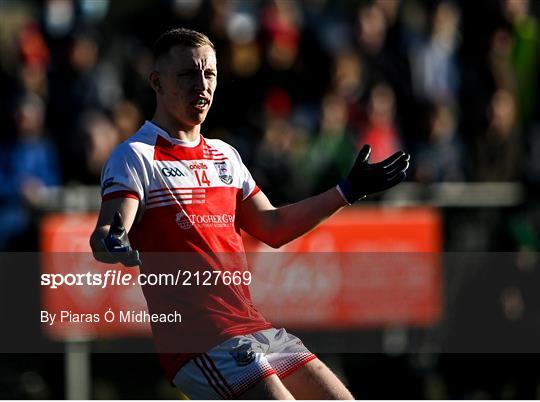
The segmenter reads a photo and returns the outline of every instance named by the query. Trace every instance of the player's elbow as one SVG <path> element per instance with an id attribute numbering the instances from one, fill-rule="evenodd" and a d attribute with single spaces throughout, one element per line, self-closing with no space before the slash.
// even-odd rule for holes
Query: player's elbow
<path id="1" fill-rule="evenodd" d="M 281 241 L 275 236 L 273 236 L 269 234 L 263 234 L 260 233 L 256 234 L 252 234 L 253 237 L 263 244 L 264 244 L 272 248 L 277 249 L 284 245 L 285 243 Z"/>
<path id="2" fill-rule="evenodd" d="M 267 239 L 263 242 L 269 246 L 274 249 L 278 249 L 287 244 L 287 241 L 285 241 L 281 239 L 276 236 L 269 236 L 271 237 Z"/>
<path id="3" fill-rule="evenodd" d="M 269 241 L 264 243 L 274 249 L 278 249 L 283 245 L 278 242 L 273 241 Z"/>

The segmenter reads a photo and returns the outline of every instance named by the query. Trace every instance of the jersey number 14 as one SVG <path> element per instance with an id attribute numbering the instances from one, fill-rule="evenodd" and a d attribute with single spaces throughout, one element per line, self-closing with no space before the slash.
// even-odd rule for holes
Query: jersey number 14
<path id="1" fill-rule="evenodd" d="M 202 171 L 195 170 L 195 175 L 199 186 L 201 186 L 204 184 L 208 186 L 210 186 L 210 182 L 205 171 L 200 172 Z"/>

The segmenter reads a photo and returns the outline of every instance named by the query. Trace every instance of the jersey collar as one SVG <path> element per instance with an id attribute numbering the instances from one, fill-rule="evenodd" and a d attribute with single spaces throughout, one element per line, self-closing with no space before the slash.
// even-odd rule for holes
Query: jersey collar
<path id="1" fill-rule="evenodd" d="M 149 130 L 156 133 L 171 143 L 177 145 L 182 146 L 188 148 L 194 148 L 198 146 L 201 142 L 203 137 L 201 133 L 198 139 L 191 141 L 182 140 L 175 138 L 171 137 L 167 132 L 160 127 L 150 121 L 146 120 L 143 127 L 144 129 Z"/>

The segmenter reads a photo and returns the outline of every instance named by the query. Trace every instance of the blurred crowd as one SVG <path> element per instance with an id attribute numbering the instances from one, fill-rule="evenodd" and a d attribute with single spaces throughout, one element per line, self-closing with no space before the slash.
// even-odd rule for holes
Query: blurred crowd
<path id="1" fill-rule="evenodd" d="M 217 46 L 218 86 L 213 105 L 202 131 L 206 137 L 223 139 L 237 148 L 256 180 L 276 205 L 291 202 L 330 188 L 347 173 L 363 143 L 373 146 L 372 161 L 377 161 L 402 148 L 413 155 L 408 180 L 426 184 L 440 182 L 521 182 L 532 200 L 537 199 L 540 180 L 540 2 L 524 0 L 158 0 L 117 1 L 101 0 L 0 0 L 0 251 L 37 249 L 26 234 L 36 230 L 39 214 L 54 188 L 76 184 L 99 185 L 101 168 L 114 147 L 135 132 L 154 112 L 154 94 L 146 79 L 153 66 L 151 45 L 165 29 L 182 26 L 205 32 Z M 528 298 L 537 291 L 539 269 L 534 254 L 526 252 L 540 249 L 540 208 L 530 200 L 521 211 L 446 212 L 445 250 L 521 250 L 499 281 L 484 280 L 491 266 L 468 271 L 468 288 L 463 278 L 456 281 L 454 298 L 468 301 L 454 313 L 476 324 L 480 344 L 491 335 L 482 332 L 491 321 L 494 328 L 527 323 L 527 334 L 540 333 L 537 320 L 538 300 Z M 347 374 L 356 375 L 357 396 L 373 398 L 425 397 L 426 382 L 446 379 L 447 397 L 475 397 L 474 371 L 483 372 L 488 397 L 520 397 L 505 384 L 527 391 L 522 394 L 534 398 L 539 379 L 524 369 L 522 361 L 509 355 L 499 367 L 486 355 L 477 366 L 447 353 L 441 372 L 429 371 L 425 356 L 368 356 L 345 363 Z M 493 310 L 491 319 L 478 320 L 485 310 L 471 313 L 479 293 L 474 286 L 491 285 L 486 301 Z M 463 383 L 464 364 L 471 382 Z"/>
<path id="2" fill-rule="evenodd" d="M 448 1 L 392 0 L 354 1 L 292 0 L 174 0 L 123 2 L 104 0 L 73 0 L 1 1 L 2 28 L 0 32 L 0 101 L 1 147 L 0 178 L 4 184 L 1 191 L 0 248 L 32 219 L 28 211 L 43 202 L 51 185 L 99 184 L 100 171 L 114 146 L 134 133 L 144 120 L 153 117 L 154 95 L 146 80 L 153 66 L 151 47 L 158 35 L 169 27 L 184 26 L 206 32 L 217 46 L 219 81 L 214 104 L 202 131 L 207 137 L 222 138 L 238 148 L 256 180 L 276 204 L 294 201 L 329 188 L 347 173 L 359 147 L 367 143 L 372 145 L 374 162 L 402 148 L 413 154 L 410 180 L 426 183 L 446 181 L 521 181 L 534 185 L 540 176 L 539 71 L 539 27 L 534 8 L 539 4 L 525 0 Z"/>

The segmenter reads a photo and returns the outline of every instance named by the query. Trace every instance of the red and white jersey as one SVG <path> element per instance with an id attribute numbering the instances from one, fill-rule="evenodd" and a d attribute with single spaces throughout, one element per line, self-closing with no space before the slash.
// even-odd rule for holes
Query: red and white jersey
<path id="1" fill-rule="evenodd" d="M 230 269 L 247 270 L 238 219 L 238 213 L 241 202 L 256 194 L 259 190 L 236 150 L 222 141 L 200 137 L 196 142 L 187 142 L 172 138 L 163 130 L 147 120 L 138 132 L 114 150 L 102 172 L 102 193 L 103 201 L 119 197 L 131 197 L 139 199 L 139 210 L 129 235 L 132 246 L 141 252 L 142 262 L 141 273 L 156 273 L 175 272 L 179 269 L 188 270 L 224 269 L 220 256 L 227 255 L 232 256 Z M 248 286 L 242 284 L 226 286 L 219 284 L 215 286 L 142 286 L 150 313 L 168 313 L 176 311 L 182 314 L 182 323 L 151 326 L 157 342 L 166 345 L 160 350 L 171 350 L 171 344 L 179 343 L 181 350 L 194 353 L 165 353 L 160 356 L 168 377 L 172 379 L 180 367 L 197 353 L 201 353 L 233 336 L 249 334 L 272 327 L 253 305 Z M 194 260 L 185 254 L 201 256 L 203 263 L 196 267 L 189 266 Z"/>

